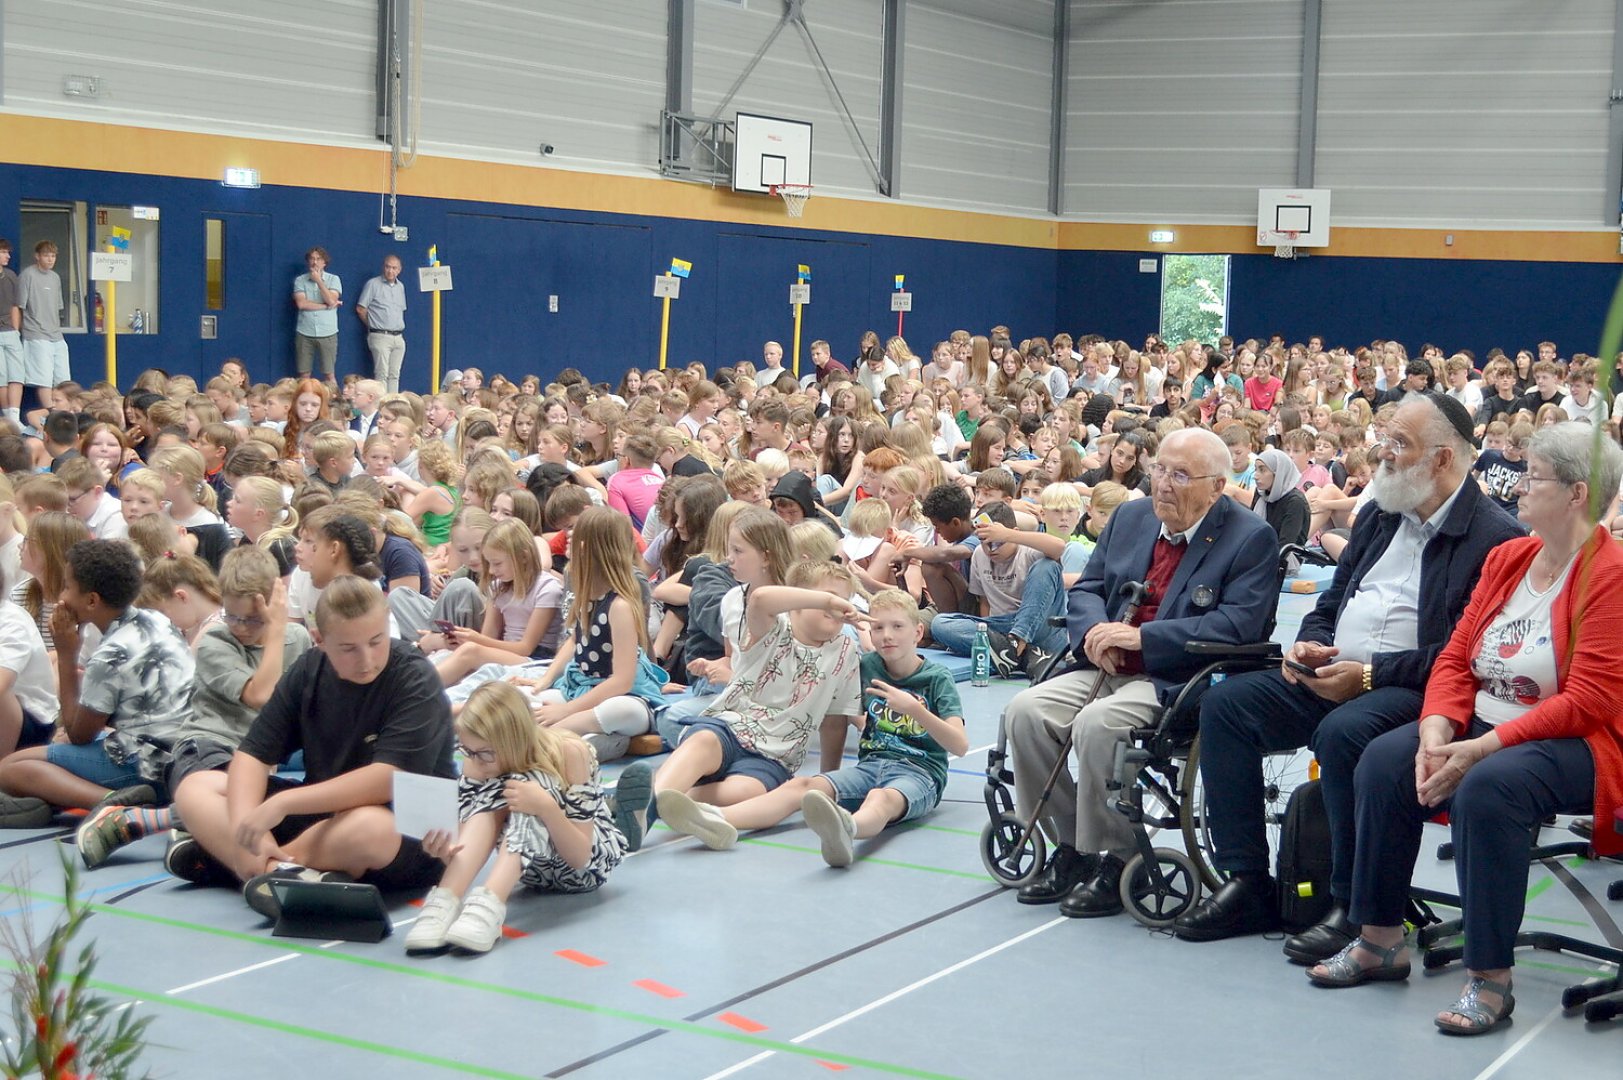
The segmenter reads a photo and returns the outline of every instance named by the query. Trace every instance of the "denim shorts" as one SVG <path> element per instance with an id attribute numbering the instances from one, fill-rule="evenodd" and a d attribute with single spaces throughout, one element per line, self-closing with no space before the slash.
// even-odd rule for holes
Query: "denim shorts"
<path id="1" fill-rule="evenodd" d="M 790 772 L 778 762 L 742 746 L 729 725 L 713 718 L 701 717 L 698 721 L 688 726 L 682 738 L 684 742 L 698 731 L 708 731 L 715 735 L 721 747 L 722 761 L 718 769 L 699 780 L 698 784 L 716 783 L 731 776 L 745 776 L 761 782 L 767 791 L 774 790 L 791 778 Z"/>
<path id="2" fill-rule="evenodd" d="M 121 764 L 115 763 L 106 755 L 104 736 L 89 744 L 51 743 L 46 746 L 46 760 L 89 782 L 114 790 L 138 784 L 149 783 L 160 789 L 162 784 L 144 780 L 140 774 L 138 761 L 134 760 Z"/>
<path id="3" fill-rule="evenodd" d="M 937 806 L 941 795 L 934 781 L 921 769 L 909 763 L 894 759 L 874 757 L 860 760 L 856 764 L 823 775 L 834 788 L 837 802 L 845 809 L 854 812 L 860 808 L 866 796 L 873 790 L 887 788 L 898 791 L 905 798 L 906 810 L 896 821 L 907 821 L 922 817 Z"/>

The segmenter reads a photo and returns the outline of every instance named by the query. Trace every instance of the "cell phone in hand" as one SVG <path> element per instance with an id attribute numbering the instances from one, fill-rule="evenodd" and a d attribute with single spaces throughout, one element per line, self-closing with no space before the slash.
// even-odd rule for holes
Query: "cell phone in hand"
<path id="1" fill-rule="evenodd" d="M 973 524 L 978 528 L 995 524 L 995 521 L 985 511 L 976 514 L 973 520 Z"/>
<path id="2" fill-rule="evenodd" d="M 438 619 L 433 621 L 434 626 L 442 635 L 453 636 L 460 628 L 455 624 L 447 620 L 442 620 Z"/>
<path id="3" fill-rule="evenodd" d="M 1317 677 L 1317 669 L 1294 659 L 1286 658 L 1283 662 L 1286 667 L 1296 673 L 1302 675 L 1309 677 Z"/>

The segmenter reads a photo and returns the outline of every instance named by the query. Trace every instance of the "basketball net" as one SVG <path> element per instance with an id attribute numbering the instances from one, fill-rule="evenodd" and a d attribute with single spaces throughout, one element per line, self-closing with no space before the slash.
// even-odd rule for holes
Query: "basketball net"
<path id="1" fill-rule="evenodd" d="M 783 200 L 788 216 L 792 218 L 800 218 L 803 213 L 804 206 L 811 196 L 812 190 L 811 185 L 786 185 L 772 185 L 770 189 L 772 193 L 778 196 Z"/>
<path id="2" fill-rule="evenodd" d="M 1287 238 L 1285 243 L 1276 243 L 1274 250 L 1274 257 L 1281 259 L 1294 259 L 1296 255 L 1295 241 L 1299 238 L 1299 231 L 1283 231 L 1275 235 Z"/>

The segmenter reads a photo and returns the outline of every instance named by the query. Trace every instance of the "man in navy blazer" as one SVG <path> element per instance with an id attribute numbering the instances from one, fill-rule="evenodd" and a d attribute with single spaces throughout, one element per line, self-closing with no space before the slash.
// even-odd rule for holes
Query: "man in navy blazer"
<path id="1" fill-rule="evenodd" d="M 1473 462 L 1472 418 L 1458 401 L 1430 392 L 1406 396 L 1389 424 L 1372 488 L 1372 502 L 1359 514 L 1328 591 L 1322 593 L 1285 658 L 1315 669 L 1310 678 L 1285 667 L 1228 678 L 1201 698 L 1200 765 L 1216 866 L 1232 876 L 1214 895 L 1177 920 L 1173 932 L 1185 940 L 1205 941 L 1274 930 L 1280 921 L 1265 829 L 1262 760 L 1265 754 L 1311 746 L 1318 760 L 1332 843 L 1331 891 L 1337 904 L 1325 923 L 1287 939 L 1285 953 L 1300 963 L 1317 963 L 1348 945 L 1357 935 L 1344 910 L 1350 895 L 1355 836 L 1353 772 L 1366 745 L 1379 734 L 1418 721 L 1429 671 L 1466 606 L 1490 549 L 1525 532 L 1519 523 L 1484 496 L 1468 472 Z"/>
<path id="2" fill-rule="evenodd" d="M 1260 640 L 1277 604 L 1277 538 L 1264 520 L 1221 494 L 1232 464 L 1221 438 L 1204 429 L 1184 429 L 1169 435 L 1151 472 L 1152 498 L 1125 502 L 1114 512 L 1081 578 L 1070 591 L 1068 622 L 1072 651 L 1081 666 L 1017 694 L 1005 710 L 1006 735 L 1013 750 L 1017 803 L 1022 814 L 1029 814 L 1056 762 L 1075 749 L 1081 777 L 1074 783 L 1064 770 L 1045 808 L 1044 825 L 1056 848 L 1042 875 L 1018 892 L 1021 903 L 1059 903 L 1062 914 L 1078 918 L 1120 913 L 1119 884 L 1124 861 L 1134 851 L 1133 832 L 1106 785 L 1114 773 L 1116 750 L 1131 730 L 1155 723 L 1166 701 L 1202 664 L 1184 650 L 1190 639 L 1238 643 Z M 1129 582 L 1146 582 L 1150 592 L 1132 625 L 1121 621 L 1126 602 L 1121 586 Z M 1091 705 L 1086 701 L 1098 680 L 1104 681 Z"/>

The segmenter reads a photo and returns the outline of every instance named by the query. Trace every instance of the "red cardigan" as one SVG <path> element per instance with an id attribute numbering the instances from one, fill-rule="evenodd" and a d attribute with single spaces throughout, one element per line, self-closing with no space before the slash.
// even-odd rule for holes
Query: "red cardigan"
<path id="1" fill-rule="evenodd" d="M 1583 738 L 1593 754 L 1596 775 L 1593 846 L 1603 856 L 1623 852 L 1623 837 L 1617 833 L 1614 812 L 1623 805 L 1623 714 L 1618 692 L 1618 671 L 1623 668 L 1623 549 L 1604 528 L 1597 527 L 1552 607 L 1552 634 L 1558 678 L 1558 691 L 1516 719 L 1496 726 L 1504 747 L 1539 739 Z M 1474 592 L 1450 639 L 1438 657 L 1428 682 L 1421 716 L 1442 715 L 1452 720 L 1462 735 L 1472 720 L 1478 683 L 1469 666 L 1487 628 L 1519 586 L 1543 541 L 1529 536 L 1502 543 L 1489 554 Z"/>

